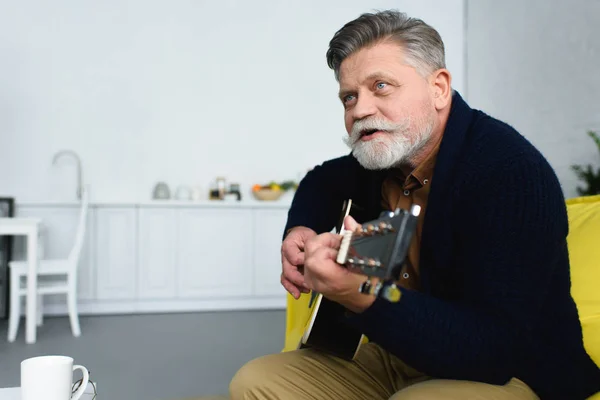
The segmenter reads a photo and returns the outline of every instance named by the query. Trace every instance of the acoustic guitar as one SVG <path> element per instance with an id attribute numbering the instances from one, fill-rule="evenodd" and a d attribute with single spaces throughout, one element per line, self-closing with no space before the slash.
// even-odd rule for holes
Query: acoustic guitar
<path id="1" fill-rule="evenodd" d="M 368 277 L 359 290 L 362 294 L 380 297 L 392 302 L 399 301 L 400 291 L 395 283 L 399 278 L 401 269 L 406 260 L 408 249 L 416 228 L 420 207 L 415 205 L 409 210 L 398 209 L 382 213 L 378 219 L 361 224 L 356 231 L 346 231 L 343 227 L 343 220 L 348 215 L 352 215 L 353 204 L 351 198 L 344 203 L 336 231 L 343 236 L 336 260 L 337 263 L 353 272 L 364 275 Z M 298 345 L 299 349 L 312 348 L 332 354 L 349 361 L 355 357 L 361 345 L 369 340 L 360 332 L 355 330 L 342 321 L 347 310 L 341 305 L 326 298 L 321 294 L 312 292 L 309 305 L 310 313 L 303 335 Z M 370 278 L 377 278 L 375 284 Z"/>

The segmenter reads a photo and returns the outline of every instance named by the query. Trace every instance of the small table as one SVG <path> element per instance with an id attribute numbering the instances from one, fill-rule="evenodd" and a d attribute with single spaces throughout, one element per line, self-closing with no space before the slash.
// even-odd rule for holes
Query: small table
<path id="1" fill-rule="evenodd" d="M 26 343 L 36 343 L 37 301 L 37 275 L 39 258 L 38 249 L 38 237 L 40 229 L 41 220 L 36 218 L 14 218 L 0 218 L 0 235 L 23 235 L 27 237 L 27 260 L 29 266 L 27 280 L 26 331 Z"/>
<path id="2" fill-rule="evenodd" d="M 20 387 L 14 387 L 12 388 L 0 388 L 0 400 L 21 400 L 21 394 Z M 80 400 L 94 400 L 94 390 L 92 385 L 89 383 Z"/>

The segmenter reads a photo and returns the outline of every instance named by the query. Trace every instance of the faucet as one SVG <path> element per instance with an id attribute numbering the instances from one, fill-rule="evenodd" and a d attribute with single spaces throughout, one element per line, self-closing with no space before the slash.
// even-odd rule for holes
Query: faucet
<path id="1" fill-rule="evenodd" d="M 82 167 L 81 160 L 77 153 L 72 150 L 61 150 L 54 155 L 52 164 L 55 165 L 62 156 L 70 155 L 75 158 L 77 165 L 77 198 L 81 200 L 83 191 L 82 176 Z"/>

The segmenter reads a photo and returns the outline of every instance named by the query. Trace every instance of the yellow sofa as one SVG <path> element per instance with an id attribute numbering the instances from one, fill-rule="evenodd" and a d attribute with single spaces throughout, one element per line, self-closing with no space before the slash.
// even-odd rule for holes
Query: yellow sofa
<path id="1" fill-rule="evenodd" d="M 588 353 L 597 365 L 600 365 L 600 195 L 574 198 L 567 200 L 567 207 L 569 218 L 569 228 L 568 245 L 571 264 L 572 294 L 577 305 L 580 319 L 583 330 L 584 345 Z"/>
<path id="2" fill-rule="evenodd" d="M 596 364 L 600 366 L 600 195 L 567 199 L 567 206 L 570 228 L 568 242 L 571 264 L 572 294 L 577 305 L 583 330 L 584 346 Z M 302 295 L 300 299 L 296 300 L 288 294 L 287 306 L 285 343 L 283 351 L 288 351 L 296 349 L 305 327 L 309 314 L 308 303 L 310 295 Z M 600 400 L 600 393 L 592 397 L 593 400 Z"/>

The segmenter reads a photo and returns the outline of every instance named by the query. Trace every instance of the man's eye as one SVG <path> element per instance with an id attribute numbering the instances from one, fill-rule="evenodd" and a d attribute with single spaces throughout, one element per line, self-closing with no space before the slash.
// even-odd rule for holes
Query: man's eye
<path id="1" fill-rule="evenodd" d="M 345 96 L 343 100 L 345 102 L 343 103 L 348 103 L 348 102 L 353 100 L 354 98 L 354 96 L 352 95 L 348 95 L 346 96 Z"/>
<path id="2" fill-rule="evenodd" d="M 377 83 L 376 87 L 379 89 L 381 89 L 385 88 L 386 84 L 387 83 L 382 82 L 378 82 L 380 83 Z"/>

